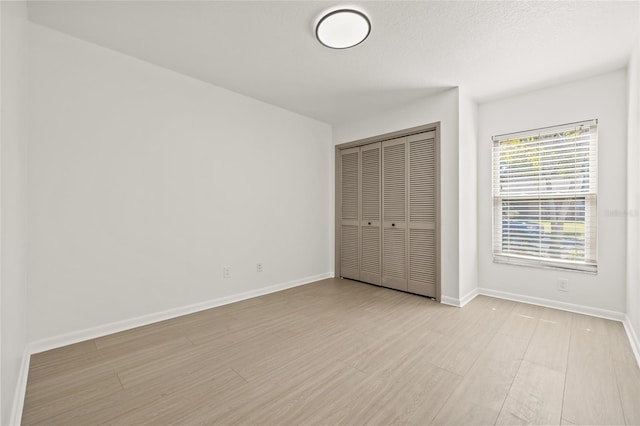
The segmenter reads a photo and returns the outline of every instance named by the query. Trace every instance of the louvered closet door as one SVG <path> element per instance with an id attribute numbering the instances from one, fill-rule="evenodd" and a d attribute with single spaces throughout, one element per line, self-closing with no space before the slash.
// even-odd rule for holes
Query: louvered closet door
<path id="1" fill-rule="evenodd" d="M 406 203 L 407 137 L 387 141 L 382 142 L 382 176 L 383 196 L 382 200 L 383 218 L 383 270 L 382 285 L 396 289 L 408 291 L 407 278 L 407 248 Z"/>
<path id="2" fill-rule="evenodd" d="M 409 239 L 408 250 L 408 291 L 414 293 L 432 297 L 436 297 L 437 263 L 436 226 L 437 204 L 437 158 L 435 132 L 428 132 L 408 137 L 409 162 L 408 187 L 409 200 L 408 235 Z"/>
<path id="3" fill-rule="evenodd" d="M 381 143 L 374 143 L 360 148 L 361 165 L 360 169 L 361 177 L 361 192 L 360 251 L 361 255 L 360 270 L 360 280 L 373 284 L 382 285 L 382 279 L 381 250 L 382 246 L 381 235 Z"/>
<path id="4" fill-rule="evenodd" d="M 359 223 L 360 207 L 359 180 L 360 148 L 345 149 L 341 151 L 341 256 L 340 275 L 345 278 L 360 279 L 359 274 L 360 265 L 359 242 Z"/>

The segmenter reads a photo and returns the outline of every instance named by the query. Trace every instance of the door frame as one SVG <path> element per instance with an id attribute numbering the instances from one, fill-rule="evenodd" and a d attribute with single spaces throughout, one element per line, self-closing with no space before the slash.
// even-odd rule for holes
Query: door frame
<path id="1" fill-rule="evenodd" d="M 341 253 L 341 235 L 340 230 L 342 205 L 341 207 L 341 165 L 340 150 L 351 148 L 378 142 L 382 142 L 393 139 L 431 131 L 435 131 L 436 141 L 436 202 L 438 207 L 436 211 L 436 301 L 441 302 L 441 194 L 441 179 L 440 158 L 441 154 L 440 145 L 440 122 L 437 122 L 392 132 L 344 143 L 334 146 L 334 152 L 335 188 L 334 190 L 335 198 L 334 202 L 335 206 L 334 227 L 335 239 L 334 262 L 334 277 L 341 277 L 340 265 Z"/>

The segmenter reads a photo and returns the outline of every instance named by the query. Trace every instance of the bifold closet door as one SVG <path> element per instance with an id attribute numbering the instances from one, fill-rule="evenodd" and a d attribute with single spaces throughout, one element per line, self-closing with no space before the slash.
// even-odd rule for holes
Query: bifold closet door
<path id="1" fill-rule="evenodd" d="M 408 192 L 409 196 L 408 205 L 408 236 L 409 240 L 408 249 L 408 291 L 415 293 L 436 298 L 437 267 L 437 238 L 436 231 L 437 209 L 437 158 L 435 132 L 427 132 L 408 137 Z"/>
<path id="2" fill-rule="evenodd" d="M 342 150 L 340 158 L 341 174 L 341 234 L 340 275 L 343 277 L 359 280 L 360 258 L 359 242 L 360 190 L 359 180 L 360 170 L 360 148 L 354 148 Z"/>
<path id="3" fill-rule="evenodd" d="M 382 229 L 382 239 L 383 245 L 382 256 L 383 260 L 382 265 L 382 286 L 408 291 L 407 272 L 407 219 L 406 215 L 407 185 L 407 137 L 396 139 L 382 142 Z"/>
<path id="4" fill-rule="evenodd" d="M 360 172 L 361 215 L 360 226 L 360 251 L 361 255 L 360 270 L 360 281 L 381 285 L 382 279 L 381 250 L 382 246 L 381 235 L 381 143 L 374 143 L 360 147 L 360 157 L 361 161 Z"/>
<path id="5" fill-rule="evenodd" d="M 340 276 L 347 278 L 432 297 L 438 297 L 439 263 L 438 207 L 439 163 L 438 145 L 435 130 L 342 150 L 339 153 L 339 199 L 338 211 L 340 215 L 338 232 Z"/>

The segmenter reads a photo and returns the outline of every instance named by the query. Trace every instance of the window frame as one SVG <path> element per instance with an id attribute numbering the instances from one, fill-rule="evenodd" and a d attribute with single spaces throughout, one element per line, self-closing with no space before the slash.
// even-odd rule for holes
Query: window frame
<path id="1" fill-rule="evenodd" d="M 492 217 L 492 255 L 494 263 L 518 265 L 538 268 L 581 272 L 593 274 L 597 274 L 598 268 L 598 168 L 598 119 L 593 119 L 498 135 L 492 137 L 491 165 Z M 501 194 L 496 185 L 500 186 L 501 179 L 503 175 L 502 169 L 496 171 L 496 166 L 500 169 L 500 149 L 495 147 L 502 142 L 518 138 L 533 137 L 539 137 L 541 143 L 545 141 L 541 138 L 555 133 L 577 129 L 581 126 L 588 126 L 590 135 L 588 156 L 589 166 L 589 193 L 580 192 L 579 188 L 572 192 L 558 193 L 549 195 L 539 191 L 531 191 L 516 195 Z M 572 260 L 538 256 L 527 254 L 505 253 L 503 249 L 505 227 L 504 226 L 503 203 L 511 201 L 525 202 L 530 201 L 541 203 L 545 200 L 576 200 L 584 198 L 584 260 Z M 543 249 L 541 244 L 536 248 L 541 253 Z M 533 220 L 541 221 L 541 215 Z M 496 223 L 499 215 L 500 223 Z"/>

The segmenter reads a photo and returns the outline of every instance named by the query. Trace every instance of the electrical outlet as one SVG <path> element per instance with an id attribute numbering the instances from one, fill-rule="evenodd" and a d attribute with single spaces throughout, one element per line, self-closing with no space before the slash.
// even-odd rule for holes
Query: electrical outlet
<path id="1" fill-rule="evenodd" d="M 256 266 L 256 271 L 258 272 L 262 272 L 263 270 L 263 264 L 261 263 L 257 263 Z"/>
<path id="2" fill-rule="evenodd" d="M 231 267 L 229 266 L 225 266 L 223 269 L 223 278 L 227 279 L 231 277 Z"/>
<path id="3" fill-rule="evenodd" d="M 569 280 L 567 279 L 559 279 L 558 282 L 558 291 L 568 292 L 569 290 L 568 286 Z"/>

